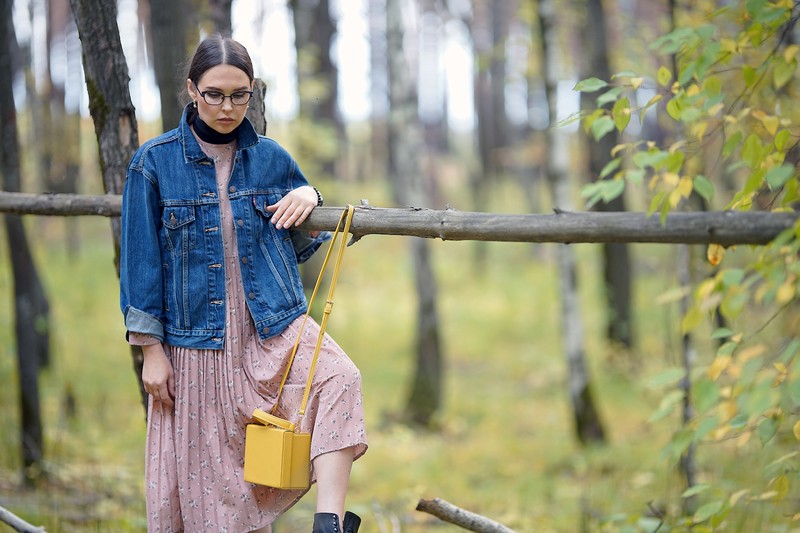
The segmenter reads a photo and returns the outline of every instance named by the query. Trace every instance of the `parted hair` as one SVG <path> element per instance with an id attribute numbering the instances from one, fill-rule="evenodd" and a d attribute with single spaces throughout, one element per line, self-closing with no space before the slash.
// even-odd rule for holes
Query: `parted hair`
<path id="1" fill-rule="evenodd" d="M 198 46 L 189 65 L 187 77 L 197 84 L 206 71 L 218 65 L 225 64 L 238 68 L 247 74 L 250 81 L 254 81 L 254 71 L 251 58 L 246 48 L 240 43 L 229 37 L 218 34 L 213 34 L 202 41 Z"/>

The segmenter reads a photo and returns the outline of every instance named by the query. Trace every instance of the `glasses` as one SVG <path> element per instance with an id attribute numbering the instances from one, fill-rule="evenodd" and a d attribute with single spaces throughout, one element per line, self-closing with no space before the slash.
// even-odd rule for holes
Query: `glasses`
<path id="1" fill-rule="evenodd" d="M 200 91 L 195 81 L 192 82 L 200 95 L 207 104 L 212 105 L 220 105 L 224 102 L 225 98 L 230 98 L 233 105 L 242 106 L 248 104 L 254 91 L 237 91 L 229 95 L 226 95 L 218 91 Z"/>

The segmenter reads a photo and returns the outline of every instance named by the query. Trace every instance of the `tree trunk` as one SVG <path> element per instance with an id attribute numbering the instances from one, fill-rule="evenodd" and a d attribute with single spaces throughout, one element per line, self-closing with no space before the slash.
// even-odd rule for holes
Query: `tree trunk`
<path id="1" fill-rule="evenodd" d="M 150 16 L 153 66 L 160 96 L 162 124 L 162 130 L 166 131 L 177 127 L 183 111 L 179 95 L 183 93 L 185 82 L 184 76 L 185 72 L 184 68 L 189 42 L 189 28 L 194 16 L 187 0 L 171 0 L 164 2 L 150 2 Z M 74 4 L 77 0 L 71 0 Z"/>
<path id="2" fill-rule="evenodd" d="M 390 172 L 395 200 L 402 205 L 422 206 L 424 201 L 420 179 L 419 156 L 423 151 L 421 132 L 417 111 L 417 97 L 416 86 L 408 66 L 403 39 L 404 31 L 399 0 L 388 0 L 386 6 L 387 48 L 393 52 L 389 54 L 388 78 L 389 82 L 390 118 L 389 140 L 390 152 Z M 416 340 L 416 368 L 406 408 L 408 420 L 421 426 L 429 426 L 440 407 L 443 376 L 439 321 L 436 304 L 437 296 L 436 283 L 430 260 L 429 242 L 416 238 L 411 247 L 415 272 L 418 306 L 418 318 Z"/>
<path id="3" fill-rule="evenodd" d="M 583 328 L 580 310 L 576 264 L 573 249 L 562 244 L 558 249 L 558 259 L 562 304 L 561 314 L 562 336 L 568 367 L 568 383 L 577 436 L 581 443 L 605 442 L 605 434 L 591 392 L 589 377 L 584 359 L 583 344 Z M 556 138 L 555 126 L 557 113 L 555 86 L 556 77 L 555 52 L 555 11 L 554 0 L 541 0 L 538 6 L 543 69 L 545 81 L 545 91 L 548 104 L 550 126 L 546 131 L 548 156 L 546 175 L 551 187 L 555 206 L 568 209 L 570 202 L 565 166 L 564 141 Z"/>
<path id="4" fill-rule="evenodd" d="M 49 305 L 45 296 L 29 246 L 22 220 L 19 216 L 5 215 L 5 225 L 13 276 L 15 313 L 15 331 L 17 343 L 17 358 L 19 369 L 19 385 L 21 416 L 21 448 L 23 467 L 23 480 L 28 485 L 32 485 L 41 473 L 43 453 L 43 438 L 38 383 L 38 376 L 41 363 L 49 359 Z M 15 76 L 12 55 L 12 43 L 16 42 L 12 22 L 12 0 L 0 0 L 0 101 L 0 173 L 3 179 L 3 188 L 9 191 L 21 191 L 19 142 L 16 110 L 14 102 L 12 82 Z"/>
<path id="5" fill-rule="evenodd" d="M 216 31 L 225 36 L 231 36 L 232 32 L 232 18 L 231 13 L 233 0 L 209 0 L 209 4 L 212 24 Z"/>
<path id="6" fill-rule="evenodd" d="M 336 32 L 336 26 L 330 14 L 329 0 L 289 0 L 293 15 L 297 61 L 297 84 L 299 96 L 300 117 L 311 127 L 322 129 L 317 134 L 332 137 L 334 141 L 344 139 L 345 129 L 338 111 L 338 70 L 331 57 L 331 49 Z M 335 177 L 335 164 L 340 147 L 337 147 L 337 153 L 320 153 L 319 145 L 300 146 L 301 153 L 308 153 L 321 164 L 320 172 L 329 177 Z"/>
<path id="7" fill-rule="evenodd" d="M 387 176 L 389 167 L 388 140 L 388 82 L 387 63 L 386 6 L 384 0 L 368 0 L 370 63 L 369 73 L 370 79 L 370 101 L 371 105 L 370 122 L 370 175 L 383 178 Z"/>
<path id="8" fill-rule="evenodd" d="M 607 339 L 629 349 L 633 344 L 631 309 L 631 273 L 629 247 L 623 243 L 603 244 L 603 261 L 604 291 L 607 303 Z M 603 80 L 610 80 L 611 76 L 609 60 L 605 13 L 601 0 L 587 0 L 587 12 L 585 16 L 585 25 L 581 33 L 584 37 L 584 50 L 586 55 L 585 70 L 581 78 L 596 77 Z M 589 168 L 589 176 L 592 181 L 598 180 L 603 168 L 610 159 L 610 152 L 618 142 L 617 132 L 611 132 L 598 141 L 588 140 Z M 610 202 L 598 202 L 596 210 L 617 212 L 626 210 L 623 194 Z M 595 96 L 584 92 L 581 96 L 582 107 L 593 106 Z"/>
<path id="9" fill-rule="evenodd" d="M 106 194 L 122 194 L 126 177 L 127 164 L 138 146 L 138 134 L 136 117 L 128 88 L 129 78 L 127 64 L 122 48 L 116 20 L 117 12 L 115 0 L 70 0 L 82 44 L 84 70 L 89 96 L 89 106 L 99 147 L 99 163 L 102 170 L 104 187 Z M 132 346 L 131 351 L 134 369 L 139 386 L 141 399 L 146 413 L 147 398 L 141 379 L 143 358 L 141 348 Z M 115 268 L 119 276 L 121 229 L 120 217 L 114 217 L 111 224 L 114 248 Z"/>

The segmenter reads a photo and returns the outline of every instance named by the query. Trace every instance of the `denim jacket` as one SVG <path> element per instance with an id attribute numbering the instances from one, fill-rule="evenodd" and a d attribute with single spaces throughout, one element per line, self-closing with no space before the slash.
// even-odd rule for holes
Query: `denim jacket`
<path id="1" fill-rule="evenodd" d="M 187 122 L 188 106 L 177 128 L 147 142 L 138 149 L 129 165 L 123 197 L 120 277 L 121 289 L 120 303 L 127 331 L 151 335 L 168 344 L 192 348 L 222 349 L 226 317 L 225 273 L 219 203 L 214 163 L 202 151 Z M 297 265 L 308 259 L 330 235 L 324 232 L 313 239 L 306 231 L 278 229 L 269 221 L 272 214 L 266 209 L 295 188 L 307 185 L 307 181 L 290 155 L 273 140 L 258 135 L 246 118 L 240 131 L 228 188 L 242 272 L 243 289 L 252 318 L 261 338 L 277 335 L 294 319 L 306 311 L 307 305 Z"/>

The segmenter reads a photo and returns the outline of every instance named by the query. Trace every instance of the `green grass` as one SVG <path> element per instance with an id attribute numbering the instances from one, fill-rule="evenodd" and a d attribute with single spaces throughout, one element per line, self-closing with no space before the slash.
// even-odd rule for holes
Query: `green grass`
<path id="1" fill-rule="evenodd" d="M 486 269 L 479 273 L 473 263 L 474 243 L 430 241 L 439 287 L 439 307 L 446 367 L 442 410 L 433 430 L 414 430 L 400 423 L 413 368 L 415 298 L 407 238 L 367 236 L 348 250 L 329 330 L 362 370 L 370 450 L 354 467 L 348 505 L 365 519 L 364 531 L 458 531 L 414 509 L 419 498 L 440 498 L 503 522 L 519 531 L 578 532 L 585 521 L 588 531 L 617 530 L 601 525 L 602 518 L 618 513 L 642 514 L 650 507 L 676 511 L 683 483 L 659 455 L 675 421 L 647 424 L 647 418 L 658 405 L 659 396 L 642 385 L 645 377 L 678 361 L 677 312 L 668 306 L 656 306 L 652 300 L 674 284 L 674 249 L 655 246 L 635 246 L 637 348 L 629 353 L 609 348 L 603 341 L 598 246 L 574 245 L 579 264 L 586 357 L 593 380 L 593 392 L 609 437 L 608 445 L 583 448 L 576 442 L 566 386 L 566 366 L 562 356 L 558 276 L 553 259 L 556 245 L 488 243 Z M 7 385 L 0 388 L 0 504 L 50 531 L 144 531 L 143 452 L 145 425 L 118 307 L 118 285 L 113 266 L 108 220 L 84 218 L 78 222 L 82 245 L 78 256 L 71 260 L 63 246 L 63 220 L 27 218 L 29 235 L 37 234 L 35 254 L 52 305 L 52 366 L 42 373 L 40 384 L 46 435 L 48 478 L 37 491 L 25 491 L 20 484 L 16 369 L 9 264 L 0 261 L 0 379 Z M 792 447 L 785 441 L 760 454 L 730 445 L 699 450 L 703 478 L 756 480 L 762 466 Z M 309 531 L 313 506 L 313 492 L 279 521 L 279 532 Z M 787 522 L 766 509 L 762 517 L 749 518 L 755 529 L 767 523 L 777 524 L 769 531 L 789 531 Z M 77 417 L 67 418 L 62 403 L 68 388 L 77 398 Z M 374 205 L 386 205 L 379 190 L 370 199 Z M 7 257 L 7 243 L 2 240 L 0 257 Z"/>

